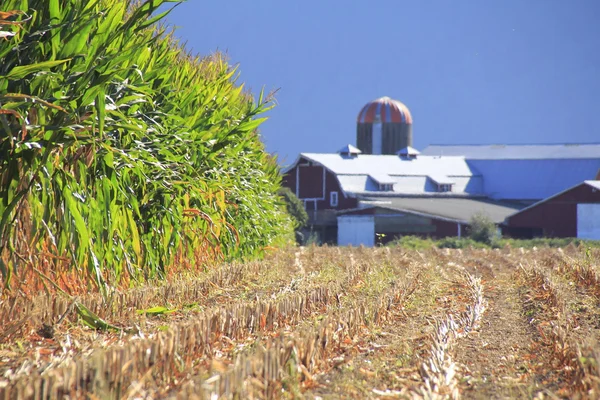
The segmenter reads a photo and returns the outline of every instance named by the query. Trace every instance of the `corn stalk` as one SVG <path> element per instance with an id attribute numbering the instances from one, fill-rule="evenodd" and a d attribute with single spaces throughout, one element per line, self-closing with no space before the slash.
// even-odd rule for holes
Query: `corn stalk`
<path id="1" fill-rule="evenodd" d="M 280 185 L 276 163 L 265 153 L 255 130 L 264 119 L 257 117 L 271 107 L 270 99 L 259 98 L 256 102 L 236 82 L 236 72 L 219 54 L 206 59 L 189 54 L 165 27 L 156 24 L 173 9 L 164 7 L 168 0 L 127 1 L 123 0 L 5 0 L 0 6 L 1 31 L 5 40 L 0 40 L 0 270 L 6 288 L 13 282 L 24 283 L 35 267 L 58 276 L 65 271 L 76 272 L 85 286 L 107 290 L 107 284 L 165 276 L 176 264 L 201 266 L 217 259 L 254 256 L 287 231 L 289 223 L 275 194 Z"/>

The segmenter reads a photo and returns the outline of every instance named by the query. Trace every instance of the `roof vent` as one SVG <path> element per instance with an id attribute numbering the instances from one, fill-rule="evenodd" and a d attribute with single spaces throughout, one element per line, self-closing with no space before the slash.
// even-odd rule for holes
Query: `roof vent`
<path id="1" fill-rule="evenodd" d="M 416 159 L 420 152 L 412 147 L 408 146 L 398 151 L 399 152 L 395 153 L 401 157 L 403 157 L 411 159 Z"/>
<path id="2" fill-rule="evenodd" d="M 348 144 L 342 148 L 338 150 L 338 153 L 343 156 L 350 157 L 357 157 L 362 151 L 355 147 L 350 144 Z"/>

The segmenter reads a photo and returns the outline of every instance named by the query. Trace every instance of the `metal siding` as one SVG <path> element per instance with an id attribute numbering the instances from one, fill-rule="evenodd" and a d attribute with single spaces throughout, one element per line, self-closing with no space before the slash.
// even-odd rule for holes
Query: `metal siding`
<path id="1" fill-rule="evenodd" d="M 600 203 L 595 204 L 577 204 L 577 237 L 583 239 L 600 240 Z"/>
<path id="2" fill-rule="evenodd" d="M 369 247 L 373 247 L 375 243 L 375 224 L 373 216 L 340 216 L 337 218 L 338 222 L 338 245 L 341 246 L 349 246 L 347 245 L 358 246 L 363 245 Z"/>
<path id="3" fill-rule="evenodd" d="M 372 154 L 373 151 L 372 146 L 372 124 L 363 124 L 359 123 L 357 126 L 357 136 L 356 145 L 360 151 L 361 150 L 362 154 Z"/>

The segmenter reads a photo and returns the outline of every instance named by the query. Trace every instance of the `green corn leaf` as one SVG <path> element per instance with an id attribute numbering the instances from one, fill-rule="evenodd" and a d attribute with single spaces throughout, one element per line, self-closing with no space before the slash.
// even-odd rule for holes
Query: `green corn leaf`
<path id="1" fill-rule="evenodd" d="M 153 17 L 141 24 L 140 24 L 136 30 L 137 31 L 141 30 L 150 26 L 161 20 L 169 14 L 175 7 L 172 7 L 172 8 L 157 15 Z"/>
<path id="2" fill-rule="evenodd" d="M 61 60 L 46 61 L 38 63 L 22 66 L 16 66 L 10 71 L 6 77 L 7 79 L 16 80 L 21 79 L 30 74 L 35 73 L 41 71 L 46 71 L 54 67 L 62 64 L 71 60 L 72 59 L 65 59 Z"/>
<path id="3" fill-rule="evenodd" d="M 99 134 L 101 138 L 104 133 L 105 120 L 106 112 L 106 106 L 105 91 L 103 87 L 101 87 L 96 97 L 95 106 L 97 114 L 98 120 L 98 124 Z"/>
<path id="4" fill-rule="evenodd" d="M 162 306 L 156 306 L 147 309 L 137 310 L 136 309 L 136 313 L 140 315 L 150 315 L 154 316 L 159 315 L 169 314 L 179 311 L 176 309 L 170 309 L 166 307 Z"/>
<path id="5" fill-rule="evenodd" d="M 80 239 L 78 244 L 81 248 L 79 249 L 83 252 L 86 251 L 89 243 L 89 236 L 88 229 L 84 220 L 79 210 L 79 205 L 71 193 L 69 187 L 65 186 L 63 190 L 63 196 L 65 200 L 65 205 L 73 219 L 76 229 Z"/>
<path id="6" fill-rule="evenodd" d="M 134 251 L 138 259 L 138 263 L 140 261 L 141 253 L 141 244 L 137 225 L 133 217 L 132 211 L 127 208 L 126 213 L 129 223 L 129 227 L 131 235 L 132 245 Z"/>
<path id="7" fill-rule="evenodd" d="M 240 124 L 237 128 L 237 130 L 244 132 L 250 131 L 254 131 L 257 127 L 265 121 L 268 119 L 264 117 L 262 118 L 256 118 L 245 123 Z"/>
<path id="8" fill-rule="evenodd" d="M 50 19 L 50 24 L 54 26 L 58 26 L 62 21 L 61 13 L 60 8 L 60 4 L 59 0 L 48 0 L 48 12 Z M 49 31 L 52 51 L 52 55 L 55 57 L 58 53 L 61 42 L 61 32 L 59 28 L 55 27 Z"/>
<path id="9" fill-rule="evenodd" d="M 94 99 L 98 96 L 98 93 L 103 89 L 99 86 L 93 86 L 85 91 L 81 99 L 81 103 L 80 106 L 87 106 L 91 104 Z"/>
<path id="10" fill-rule="evenodd" d="M 79 316 L 84 324 L 89 327 L 96 330 L 109 331 L 109 330 L 118 331 L 122 331 L 123 329 L 108 323 L 101 318 L 90 310 L 84 305 L 76 301 L 74 305 Z"/>
<path id="11" fill-rule="evenodd" d="M 91 21 L 82 27 L 78 27 L 76 33 L 69 39 L 67 41 L 61 49 L 60 54 L 63 57 L 70 57 L 78 54 L 83 51 L 87 43 L 89 36 L 89 34 L 95 22 Z"/>

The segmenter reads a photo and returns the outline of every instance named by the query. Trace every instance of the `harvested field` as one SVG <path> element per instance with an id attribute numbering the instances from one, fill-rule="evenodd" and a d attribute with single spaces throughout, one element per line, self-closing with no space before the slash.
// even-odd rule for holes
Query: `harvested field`
<path id="1" fill-rule="evenodd" d="M 573 247 L 562 249 L 445 250 L 407 251 L 397 248 L 310 248 L 276 252 L 263 261 L 222 266 L 197 277 L 114 293 L 106 300 L 94 294 L 74 299 L 59 295 L 1 299 L 0 313 L 0 399 L 109 398 L 307 398 L 311 399 L 448 398 L 599 398 L 600 321 L 600 253 Z M 87 328 L 73 308 L 82 306 L 107 323 L 102 330 Z"/>

